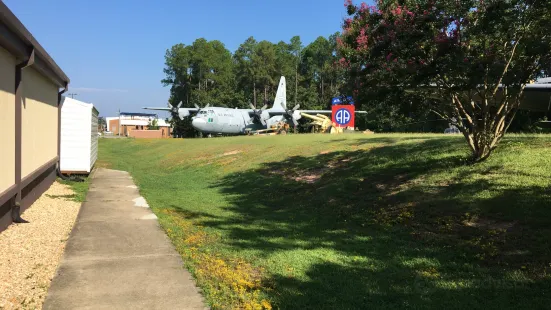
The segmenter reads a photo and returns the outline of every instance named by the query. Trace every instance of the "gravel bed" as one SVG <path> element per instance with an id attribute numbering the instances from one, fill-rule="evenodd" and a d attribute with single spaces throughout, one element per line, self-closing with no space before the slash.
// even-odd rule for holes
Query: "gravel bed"
<path id="1" fill-rule="evenodd" d="M 67 196 L 74 193 L 69 186 L 55 182 L 34 204 L 23 213 L 22 218 L 30 222 L 23 224 L 12 224 L 7 229 L 0 233 L 0 309 L 41 309 L 48 289 L 64 251 L 65 245 L 78 213 L 81 203 L 73 201 L 69 198 L 60 196 Z"/>

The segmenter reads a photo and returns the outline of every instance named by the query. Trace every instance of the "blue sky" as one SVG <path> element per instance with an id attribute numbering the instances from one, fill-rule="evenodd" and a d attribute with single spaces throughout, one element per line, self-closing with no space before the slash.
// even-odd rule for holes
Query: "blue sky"
<path id="1" fill-rule="evenodd" d="M 142 112 L 142 106 L 165 106 L 169 95 L 169 89 L 162 86 L 160 81 L 163 77 L 164 58 L 165 50 L 178 43 L 191 44 L 195 39 L 203 37 L 209 40 L 220 39 L 232 53 L 248 36 L 254 36 L 256 40 L 287 41 L 294 35 L 300 35 L 305 45 L 321 35 L 326 36 L 340 30 L 340 25 L 346 14 L 342 0 L 309 0 L 305 1 L 287 0 L 214 0 L 208 1 L 192 0 L 132 0 L 4 0 L 5 4 L 9 7 L 61 67 L 71 80 L 69 93 L 77 93 L 76 99 L 94 103 L 102 116 L 115 116 L 119 108 L 123 111 Z"/>

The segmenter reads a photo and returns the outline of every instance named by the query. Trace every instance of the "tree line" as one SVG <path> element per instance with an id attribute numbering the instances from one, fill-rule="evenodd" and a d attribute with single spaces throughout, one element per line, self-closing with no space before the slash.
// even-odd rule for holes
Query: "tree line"
<path id="1" fill-rule="evenodd" d="M 171 87 L 169 103 L 176 104 L 183 101 L 183 107 L 204 106 L 208 104 L 217 106 L 247 108 L 252 104 L 258 108 L 273 101 L 280 77 L 285 75 L 287 83 L 287 100 L 289 105 L 299 104 L 304 109 L 328 109 L 332 97 L 337 96 L 345 83 L 344 73 L 337 63 L 337 38 L 340 34 L 336 33 L 327 37 L 321 36 L 311 43 L 304 46 L 299 36 L 294 36 L 287 42 L 281 41 L 277 43 L 266 41 L 258 41 L 251 36 L 232 53 L 218 40 L 209 41 L 203 38 L 195 40 L 191 45 L 177 44 L 166 51 L 163 85 Z"/>

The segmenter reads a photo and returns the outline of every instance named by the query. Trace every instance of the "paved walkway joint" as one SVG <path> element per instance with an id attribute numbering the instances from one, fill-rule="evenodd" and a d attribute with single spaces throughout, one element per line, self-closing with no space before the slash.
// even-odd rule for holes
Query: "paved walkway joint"
<path id="1" fill-rule="evenodd" d="M 141 196 L 130 175 L 126 172 L 99 168 L 92 177 L 90 188 L 67 244 L 64 256 L 51 285 L 43 309 L 206 309 L 204 301 L 191 276 L 183 267 L 180 255 L 176 252 L 168 238 L 160 228 L 156 217 L 149 208 L 145 199 Z"/>

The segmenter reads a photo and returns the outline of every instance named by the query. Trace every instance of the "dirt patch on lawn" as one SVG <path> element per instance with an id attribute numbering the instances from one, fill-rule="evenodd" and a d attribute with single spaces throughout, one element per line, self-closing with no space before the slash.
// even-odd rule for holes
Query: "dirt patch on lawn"
<path id="1" fill-rule="evenodd" d="M 276 175 L 288 180 L 302 183 L 313 184 L 319 181 L 326 173 L 343 169 L 346 169 L 348 164 L 354 160 L 351 158 L 335 158 L 326 162 L 323 166 L 299 168 L 289 168 L 285 166 L 275 167 L 272 170 L 266 169 L 260 172 L 266 175 Z"/>
<path id="2" fill-rule="evenodd" d="M 473 219 L 463 222 L 464 226 L 479 228 L 487 230 L 508 230 L 514 227 L 516 223 L 514 222 L 501 222 L 485 219 Z"/>
<path id="3" fill-rule="evenodd" d="M 244 152 L 241 150 L 233 150 L 235 151 L 231 151 L 223 153 L 222 156 L 227 156 L 234 155 Z"/>
<path id="4" fill-rule="evenodd" d="M 291 178 L 294 180 L 298 182 L 301 182 L 311 184 L 317 182 L 321 177 L 323 173 L 323 170 L 322 172 L 321 168 L 319 172 L 314 172 L 311 174 L 306 174 Z"/>

